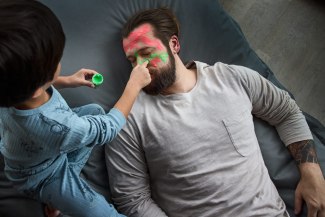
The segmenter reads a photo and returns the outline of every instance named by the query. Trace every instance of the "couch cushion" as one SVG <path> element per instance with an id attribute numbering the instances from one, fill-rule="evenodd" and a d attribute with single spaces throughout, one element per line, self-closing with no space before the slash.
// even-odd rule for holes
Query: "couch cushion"
<path id="1" fill-rule="evenodd" d="M 261 60 L 251 48 L 238 25 L 223 9 L 217 0 L 154 0 L 150 1 L 144 0 L 80 0 L 76 1 L 70 0 L 40 0 L 51 8 L 61 21 L 67 38 L 66 46 L 62 60 L 62 75 L 70 74 L 82 67 L 94 69 L 104 75 L 104 83 L 96 89 L 91 89 L 86 87 L 62 90 L 61 92 L 72 107 L 90 103 L 98 103 L 106 110 L 112 107 L 122 92 L 131 71 L 131 66 L 126 59 L 122 48 L 120 31 L 129 16 L 141 9 L 165 6 L 172 8 L 180 20 L 181 25 L 180 36 L 181 50 L 180 55 L 184 62 L 191 60 L 196 60 L 212 64 L 218 61 L 250 67 L 271 81 L 279 87 L 284 89 L 267 65 Z M 287 205 L 289 211 L 293 216 L 294 190 L 299 178 L 299 173 L 290 155 L 279 138 L 274 128 L 263 121 L 254 119 L 255 128 L 265 162 L 271 177 Z M 40 216 L 39 205 L 33 201 L 25 199 L 10 187 L 10 183 L 4 182 L 3 171 L 0 171 L 0 216 L 27 216 L 25 210 L 36 213 L 32 216 Z M 108 182 L 105 165 L 103 149 L 98 147 L 94 152 L 86 167 L 83 171 L 83 175 L 94 188 L 101 193 L 109 200 Z M 306 114 L 309 125 L 313 131 L 319 158 L 323 171 L 325 171 L 325 129 L 316 119 Z M 302 216 L 307 216 L 305 210 Z M 22 209 L 17 209 L 18 205 Z"/>

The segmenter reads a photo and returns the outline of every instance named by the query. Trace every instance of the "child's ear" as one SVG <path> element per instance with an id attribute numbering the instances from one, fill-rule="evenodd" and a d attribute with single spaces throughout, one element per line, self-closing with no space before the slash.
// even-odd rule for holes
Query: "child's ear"
<path id="1" fill-rule="evenodd" d="M 43 87 L 39 87 L 34 93 L 32 96 L 32 98 L 36 98 L 40 96 L 43 92 L 43 90 L 44 92 Z"/>
<path id="2" fill-rule="evenodd" d="M 170 40 L 169 43 L 170 48 L 173 54 L 178 54 L 180 50 L 180 45 L 178 37 L 175 35 L 173 35 Z"/>

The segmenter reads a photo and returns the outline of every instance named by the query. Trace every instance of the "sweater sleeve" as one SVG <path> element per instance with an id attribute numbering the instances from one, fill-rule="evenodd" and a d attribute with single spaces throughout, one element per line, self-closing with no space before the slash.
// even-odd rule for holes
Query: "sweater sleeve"
<path id="1" fill-rule="evenodd" d="M 285 144 L 287 146 L 292 143 L 304 140 L 309 140 L 313 138 L 304 116 L 296 103 L 287 92 L 278 88 L 256 72 L 246 67 L 230 65 L 232 66 L 228 66 L 231 71 L 235 72 L 238 77 L 239 81 L 243 86 L 247 93 L 252 103 L 252 114 L 268 122 L 275 127 L 281 139 Z"/>
<path id="2" fill-rule="evenodd" d="M 60 152 L 68 152 L 79 148 L 83 146 L 87 146 L 102 145 L 113 140 L 124 125 L 126 121 L 124 116 L 118 109 L 112 108 L 107 114 L 99 115 L 88 115 L 80 117 L 75 114 L 70 116 L 66 118 L 65 125 L 67 131 L 63 141 L 60 146 Z"/>
<path id="3" fill-rule="evenodd" d="M 149 176 L 144 152 L 140 145 L 136 135 L 136 131 L 131 125 L 129 121 L 125 127 L 113 141 L 112 143 L 106 146 L 106 161 L 109 177 L 112 198 L 119 211 L 124 214 L 131 217 L 167 217 L 167 216 L 151 197 L 151 192 Z"/>

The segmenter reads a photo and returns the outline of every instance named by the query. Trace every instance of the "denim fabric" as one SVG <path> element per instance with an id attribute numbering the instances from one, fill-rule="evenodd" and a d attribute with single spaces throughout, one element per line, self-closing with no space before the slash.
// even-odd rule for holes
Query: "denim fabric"
<path id="1" fill-rule="evenodd" d="M 104 197 L 96 193 L 80 176 L 81 171 L 88 159 L 93 147 L 103 145 L 113 140 L 125 123 L 125 117 L 121 112 L 113 107 L 107 114 L 98 104 L 91 104 L 73 109 L 70 108 L 58 91 L 51 86 L 48 91 L 51 96 L 48 102 L 34 109 L 24 110 L 16 109 L 12 107 L 8 108 L 0 108 L 0 124 L 1 152 L 4 156 L 5 168 L 5 173 L 7 177 L 13 184 L 18 191 L 23 193 L 28 197 L 39 200 L 44 203 L 50 204 L 54 207 L 60 209 L 62 213 L 72 216 L 82 217 L 91 216 L 99 217 L 106 216 L 119 216 L 114 207 L 107 202 Z"/>
<path id="2" fill-rule="evenodd" d="M 47 204 L 58 209 L 66 215 L 81 217 L 103 217 L 107 216 L 112 217 L 123 216 L 118 213 L 113 206 L 106 201 L 104 197 L 96 192 L 79 176 L 81 171 L 88 159 L 93 147 L 83 147 L 67 154 L 66 160 L 50 179 L 46 181 L 39 193 L 39 197 L 38 199 Z M 72 109 L 79 116 L 105 114 L 104 110 L 99 106 L 95 104 L 88 105 Z"/>

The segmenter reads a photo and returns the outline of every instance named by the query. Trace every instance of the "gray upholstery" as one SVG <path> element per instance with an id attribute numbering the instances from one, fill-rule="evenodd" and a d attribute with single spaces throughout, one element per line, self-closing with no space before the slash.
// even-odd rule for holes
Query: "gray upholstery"
<path id="1" fill-rule="evenodd" d="M 94 90 L 85 87 L 73 89 L 66 89 L 61 92 L 71 106 L 77 106 L 89 103 L 97 103 L 101 105 L 107 110 L 111 107 L 120 95 L 131 71 L 131 67 L 125 57 L 122 49 L 120 31 L 122 26 L 130 15 L 141 9 L 162 6 L 168 6 L 174 10 L 181 23 L 181 50 L 180 55 L 184 62 L 194 59 L 212 64 L 219 61 L 231 64 L 243 65 L 254 69 L 280 87 L 284 88 L 277 80 L 269 68 L 256 54 L 250 47 L 236 22 L 228 16 L 216 0 L 123 0 L 77 0 L 41 0 L 52 9 L 62 22 L 67 38 L 66 47 L 62 61 L 62 74 L 70 74 L 82 67 L 95 69 L 104 75 L 104 84 Z M 290 213 L 293 214 L 294 190 L 299 178 L 299 173 L 289 153 L 280 140 L 274 128 L 262 121 L 255 119 L 256 131 L 264 158 L 270 174 L 287 206 Z M 21 196 L 11 187 L 11 183 L 3 175 L 3 162 L 1 157 L 0 170 L 0 216 L 12 217 L 37 216 L 42 216 L 41 204 Z M 109 200 L 108 182 L 105 165 L 103 147 L 93 150 L 93 154 L 86 167 L 83 171 L 83 175 L 95 189 L 99 191 Z M 325 170 L 325 128 L 315 119 L 306 114 L 307 119 L 313 133 L 317 147 L 318 156 L 324 173 Z M 305 210 L 302 216 L 307 216 Z"/>

